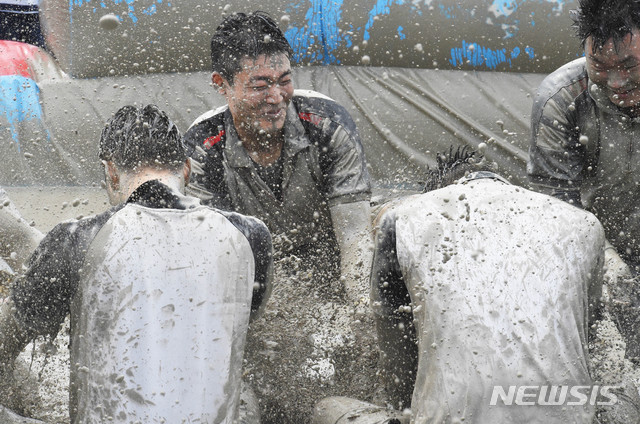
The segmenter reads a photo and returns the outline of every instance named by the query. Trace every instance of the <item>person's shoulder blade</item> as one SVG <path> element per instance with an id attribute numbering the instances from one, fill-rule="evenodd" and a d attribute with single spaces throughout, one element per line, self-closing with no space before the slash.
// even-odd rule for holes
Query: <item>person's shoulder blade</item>
<path id="1" fill-rule="evenodd" d="M 224 106 L 214 110 L 208 111 L 196 119 L 185 133 L 183 138 L 186 146 L 188 155 L 192 156 L 196 148 L 200 147 L 207 150 L 217 144 L 224 139 L 224 116 L 228 106 Z"/>

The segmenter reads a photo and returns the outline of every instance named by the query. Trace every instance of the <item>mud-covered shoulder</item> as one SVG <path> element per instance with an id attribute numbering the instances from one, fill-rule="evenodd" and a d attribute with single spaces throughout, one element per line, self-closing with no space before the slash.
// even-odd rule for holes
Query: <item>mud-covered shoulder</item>
<path id="1" fill-rule="evenodd" d="M 408 302 L 409 296 L 402 274 L 397 252 L 397 242 L 396 223 L 397 219 L 396 210 L 392 208 L 378 216 L 375 240 L 374 255 L 371 278 L 372 299 L 374 303 L 374 311 L 379 314 L 392 315 L 401 306 Z"/>
<path id="2" fill-rule="evenodd" d="M 41 242 L 30 258 L 25 273 L 17 278 L 12 285 L 11 296 L 16 307 L 16 318 L 32 336 L 42 335 L 55 335 L 70 310 L 70 303 L 77 290 L 79 282 L 79 272 L 82 268 L 86 252 L 91 242 L 102 227 L 124 204 L 101 214 L 79 220 L 62 222 L 52 229 Z"/>
<path id="3" fill-rule="evenodd" d="M 226 218 L 245 236 L 249 243 L 253 252 L 255 267 L 255 279 L 254 290 L 251 309 L 254 315 L 264 309 L 265 303 L 271 292 L 273 276 L 273 251 L 271 235 L 266 225 L 259 219 L 233 212 L 217 210 Z"/>
<path id="4" fill-rule="evenodd" d="M 301 120 L 310 122 L 317 125 L 321 122 L 314 122 L 314 120 L 321 119 L 328 119 L 335 124 L 343 127 L 350 135 L 355 136 L 356 132 L 356 125 L 346 108 L 332 99 L 320 93 L 309 90 L 295 90 L 293 99 L 292 100 Z"/>

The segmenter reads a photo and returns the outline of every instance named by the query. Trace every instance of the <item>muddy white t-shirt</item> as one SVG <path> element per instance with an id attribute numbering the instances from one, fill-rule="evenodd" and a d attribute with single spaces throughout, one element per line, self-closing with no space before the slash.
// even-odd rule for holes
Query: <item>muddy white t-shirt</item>
<path id="1" fill-rule="evenodd" d="M 48 235 L 34 254 L 25 277 L 19 283 L 13 296 L 20 322 L 37 334 L 54 334 L 65 315 L 71 312 L 71 415 L 73 423 L 184 423 L 231 423 L 236 417 L 239 404 L 241 370 L 245 339 L 251 312 L 260 309 L 268 294 L 271 281 L 271 240 L 266 226 L 256 219 L 233 213 L 223 213 L 201 205 L 196 199 L 183 196 L 152 180 L 137 189 L 125 204 L 92 218 L 61 224 Z"/>
<path id="2" fill-rule="evenodd" d="M 604 230 L 593 215 L 559 200 L 489 177 L 452 185 L 436 191 L 410 197 L 384 215 L 381 222 L 374 267 L 385 277 L 372 283 L 380 302 L 378 314 L 393 314 L 403 305 L 411 305 L 418 342 L 418 367 L 411 409 L 416 423 L 549 423 L 592 422 L 594 406 L 564 402 L 558 406 L 545 406 L 537 401 L 541 386 L 591 386 L 587 339 L 590 307 L 598 304 L 601 288 L 600 279 L 604 246 Z M 531 386 L 525 401 L 535 400 L 531 405 L 519 406 L 513 397 L 500 397 L 491 405 L 495 390 L 520 390 L 525 386 Z M 396 252 L 390 256 L 379 252 Z M 568 397 L 573 403 L 581 400 Z"/>

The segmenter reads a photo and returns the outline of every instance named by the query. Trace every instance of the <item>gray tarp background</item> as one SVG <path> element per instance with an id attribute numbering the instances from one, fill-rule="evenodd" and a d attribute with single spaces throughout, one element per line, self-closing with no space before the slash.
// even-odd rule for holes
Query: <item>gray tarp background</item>
<path id="1" fill-rule="evenodd" d="M 292 62 L 299 64 L 356 66 L 363 65 L 429 69 L 453 69 L 549 73 L 561 64 L 574 59 L 581 49 L 572 29 L 569 11 L 577 7 L 578 0 L 369 0 L 347 1 L 323 0 L 266 0 L 259 2 L 243 0 L 183 0 L 176 2 L 153 0 L 106 0 L 99 2 L 83 0 L 41 0 L 40 7 L 45 37 L 63 71 L 76 78 L 170 72 L 209 71 L 211 35 L 224 16 L 236 12 L 250 12 L 258 9 L 268 13 L 278 22 L 294 51 Z M 108 13 L 117 15 L 119 24 L 111 30 L 100 27 L 99 20 Z"/>
<path id="2" fill-rule="evenodd" d="M 101 197 L 99 185 L 103 177 L 96 154 L 100 130 L 110 115 L 123 105 L 154 103 L 166 111 L 183 131 L 202 113 L 225 103 L 209 84 L 209 41 L 214 28 L 230 13 L 261 8 L 277 20 L 294 49 L 295 79 L 297 88 L 318 90 L 346 106 L 359 126 L 373 177 L 379 187 L 414 188 L 438 152 L 444 152 L 452 145 L 487 146 L 485 152 L 516 183 L 524 184 L 531 96 L 545 75 L 581 54 L 580 44 L 573 34 L 569 12 L 577 6 L 577 0 L 471 0 L 463 2 L 453 0 L 336 2 L 329 0 L 288 0 L 253 4 L 241 0 L 226 2 L 193 0 L 177 2 L 146 0 L 92 2 L 88 1 L 42 0 L 40 12 L 48 47 L 55 58 L 43 64 L 59 67 L 55 72 L 26 55 L 32 80 L 0 76 L 0 156 L 5 164 L 0 171 L 0 183 L 25 211 L 51 201 L 57 205 L 76 200 L 52 196 L 53 189 L 39 189 L 34 199 L 30 186 L 65 187 L 66 192 L 88 188 Z M 110 29 L 98 24 L 106 14 L 116 14 L 118 25 Z M 25 58 L 18 55 L 15 61 L 20 67 Z M 102 205 L 85 212 L 96 212 Z M 51 220 L 68 215 L 54 215 Z"/>
<path id="3" fill-rule="evenodd" d="M 543 78 L 544 74 L 534 74 L 369 67 L 327 67 L 296 67 L 294 77 L 296 88 L 312 89 L 332 97 L 348 109 L 359 127 L 372 174 L 377 183 L 386 186 L 420 182 L 426 166 L 433 165 L 436 152 L 445 152 L 450 145 L 468 145 L 476 149 L 482 143 L 487 143 L 483 153 L 516 183 L 525 183 L 525 164 L 527 155 L 529 118 L 533 93 Z M 209 72 L 199 72 L 88 79 L 66 79 L 39 82 L 43 121 L 33 120 L 21 122 L 21 143 L 15 143 L 8 131 L 0 131 L 0 154 L 6 165 L 0 171 L 0 186 L 48 185 L 97 186 L 104 177 L 97 156 L 97 145 L 102 127 L 112 114 L 123 105 L 155 103 L 169 115 L 183 132 L 202 113 L 225 103 L 211 86 Z"/>

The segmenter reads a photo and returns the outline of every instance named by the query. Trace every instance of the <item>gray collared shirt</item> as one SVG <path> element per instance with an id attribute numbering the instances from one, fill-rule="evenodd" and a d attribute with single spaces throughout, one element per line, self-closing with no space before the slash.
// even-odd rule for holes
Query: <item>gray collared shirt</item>
<path id="1" fill-rule="evenodd" d="M 239 140 L 230 112 L 226 108 L 204 115 L 195 122 L 185 135 L 186 142 L 195 148 L 192 159 L 195 163 L 190 192 L 218 207 L 226 207 L 244 214 L 255 216 L 263 220 L 274 234 L 284 234 L 297 247 L 317 245 L 318 241 L 333 239 L 333 229 L 329 207 L 334 205 L 370 199 L 371 182 L 366 166 L 362 144 L 353 121 L 345 109 L 330 99 L 317 93 L 306 91 L 296 91 L 288 110 L 284 128 L 285 138 L 282 154 L 283 160 L 282 200 L 278 199 L 259 175 L 254 164 Z M 231 205 L 216 205 L 216 198 L 226 198 Z M 213 138 L 217 140 L 224 138 L 223 142 L 217 141 L 213 147 L 207 144 Z"/>
<path id="2" fill-rule="evenodd" d="M 637 157 L 640 143 L 640 119 L 626 115 L 624 110 L 616 107 L 588 78 L 584 57 L 564 65 L 545 79 L 538 90 L 534 101 L 531 120 L 532 134 L 529 163 L 527 167 L 528 175 L 538 190 L 572 202 L 593 212 L 603 224 L 607 238 L 625 260 L 640 263 L 640 208 L 640 161 Z"/>

